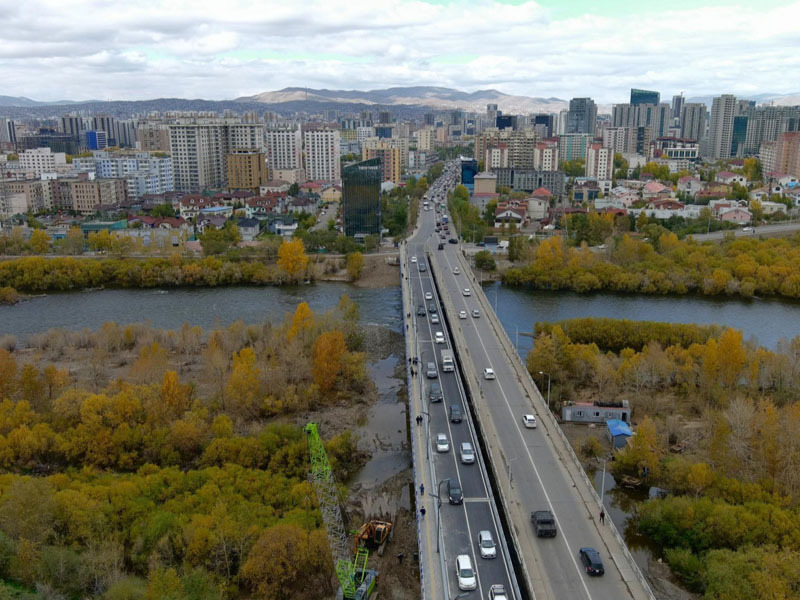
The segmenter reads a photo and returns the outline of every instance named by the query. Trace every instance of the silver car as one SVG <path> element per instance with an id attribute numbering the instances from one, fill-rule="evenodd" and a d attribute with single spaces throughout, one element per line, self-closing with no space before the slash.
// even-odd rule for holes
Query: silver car
<path id="1" fill-rule="evenodd" d="M 449 442 L 447 436 L 443 433 L 438 433 L 436 439 L 436 448 L 437 452 L 444 453 L 449 452 L 450 447 Z"/>
<path id="2" fill-rule="evenodd" d="M 475 455 L 473 447 L 470 442 L 463 442 L 461 445 L 460 455 L 462 464 L 471 464 L 475 462 Z"/>
<path id="3" fill-rule="evenodd" d="M 479 531 L 478 542 L 481 558 L 496 558 L 497 554 L 496 545 L 491 532 L 487 530 Z"/>

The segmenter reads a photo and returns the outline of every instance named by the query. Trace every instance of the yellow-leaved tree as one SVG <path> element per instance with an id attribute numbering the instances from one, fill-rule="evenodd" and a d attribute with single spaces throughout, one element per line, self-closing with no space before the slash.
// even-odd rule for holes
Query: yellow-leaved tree
<path id="1" fill-rule="evenodd" d="M 284 241 L 278 249 L 278 259 L 277 264 L 290 278 L 297 279 L 306 269 L 308 262 L 308 257 L 305 251 L 302 240 L 296 239 L 289 241 Z"/>
<path id="2" fill-rule="evenodd" d="M 302 334 L 311 329 L 314 324 L 314 314 L 307 302 L 301 302 L 297 307 L 296 311 L 293 317 L 291 326 L 287 335 L 288 340 L 294 339 L 298 334 Z"/>
<path id="3" fill-rule="evenodd" d="M 32 251 L 37 254 L 43 254 L 47 252 L 49 248 L 50 238 L 44 230 L 40 229 L 35 229 L 32 234 L 29 241 Z"/>
<path id="4" fill-rule="evenodd" d="M 364 266 L 364 258 L 362 252 L 356 251 L 347 255 L 346 262 L 346 266 L 349 277 L 354 281 L 358 279 L 360 276 Z"/>
<path id="5" fill-rule="evenodd" d="M 233 354 L 233 369 L 226 386 L 225 393 L 229 407 L 239 415 L 245 418 L 257 416 L 261 395 L 261 381 L 259 372 L 255 365 L 255 353 L 252 348 L 246 347 L 239 352 Z"/>
<path id="6" fill-rule="evenodd" d="M 314 381 L 323 393 L 330 393 L 336 384 L 337 378 L 343 367 L 343 359 L 347 353 L 347 349 L 343 332 L 336 330 L 323 333 L 315 340 L 312 348 L 313 362 L 312 370 Z"/>

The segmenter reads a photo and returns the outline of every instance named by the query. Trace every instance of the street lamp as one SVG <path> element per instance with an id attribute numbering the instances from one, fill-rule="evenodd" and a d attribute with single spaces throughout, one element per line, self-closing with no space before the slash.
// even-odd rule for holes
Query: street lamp
<path id="1" fill-rule="evenodd" d="M 601 489 L 600 504 L 602 509 L 604 501 L 604 492 L 605 482 L 606 466 L 607 458 L 603 458 L 603 468 L 601 484 Z"/>
<path id="2" fill-rule="evenodd" d="M 549 373 L 546 373 L 542 371 L 539 371 L 539 374 L 543 375 L 547 375 L 548 379 L 547 394 L 547 400 L 548 408 L 552 413 L 552 410 L 550 404 L 550 399 L 551 377 Z"/>
<path id="3" fill-rule="evenodd" d="M 449 482 L 449 478 L 439 480 L 437 487 L 437 492 L 435 496 L 437 500 L 437 537 L 436 535 L 437 543 L 437 555 L 440 551 L 440 547 L 441 527 L 440 523 L 441 515 L 441 494 L 440 489 L 443 482 Z"/>

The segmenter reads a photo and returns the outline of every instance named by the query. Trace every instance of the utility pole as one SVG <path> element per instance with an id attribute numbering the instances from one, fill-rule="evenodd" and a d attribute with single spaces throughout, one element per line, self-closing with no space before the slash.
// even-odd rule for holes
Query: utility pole
<path id="1" fill-rule="evenodd" d="M 547 402 L 548 408 L 552 413 L 552 410 L 550 404 L 550 397 L 551 381 L 551 377 L 549 373 L 546 373 L 542 371 L 539 371 L 539 374 L 543 375 L 547 375 L 548 379 L 547 392 Z"/>

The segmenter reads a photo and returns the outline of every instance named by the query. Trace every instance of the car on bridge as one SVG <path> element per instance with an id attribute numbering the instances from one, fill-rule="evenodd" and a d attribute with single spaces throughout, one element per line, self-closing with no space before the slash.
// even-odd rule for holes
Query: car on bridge
<path id="1" fill-rule="evenodd" d="M 508 600 L 508 596 L 505 589 L 504 585 L 500 584 L 494 584 L 490 586 L 489 596 L 489 600 Z"/>
<path id="2" fill-rule="evenodd" d="M 463 417 L 462 413 L 461 406 L 457 404 L 452 404 L 449 408 L 449 418 L 452 423 L 459 423 L 462 421 Z"/>
<path id="3" fill-rule="evenodd" d="M 469 555 L 463 554 L 456 557 L 456 568 L 458 584 L 459 589 L 465 591 L 477 589 L 477 579 Z"/>
<path id="4" fill-rule="evenodd" d="M 477 309 L 473 309 L 472 312 L 472 317 L 475 318 L 479 318 L 480 316 L 480 311 Z"/>
<path id="5" fill-rule="evenodd" d="M 557 528 L 554 516 L 550 510 L 542 510 L 540 511 L 535 511 L 531 513 L 531 518 L 537 537 L 555 537 L 557 534 Z"/>
<path id="6" fill-rule="evenodd" d="M 490 531 L 486 530 L 479 531 L 478 544 L 480 551 L 481 558 L 491 559 L 492 558 L 496 558 L 497 554 L 496 544 Z"/>
<path id="7" fill-rule="evenodd" d="M 533 429 L 537 428 L 537 423 L 536 418 L 534 414 L 524 414 L 522 418 L 524 424 L 526 428 L 533 428 Z"/>
<path id="8" fill-rule="evenodd" d="M 431 402 L 441 402 L 443 398 L 442 388 L 439 383 L 432 383 L 429 392 L 429 398 Z"/>
<path id="9" fill-rule="evenodd" d="M 464 288 L 462 292 L 465 297 L 471 296 L 471 292 L 470 288 Z"/>
<path id="10" fill-rule="evenodd" d="M 444 453 L 449 452 L 450 447 L 449 442 L 447 436 L 443 433 L 438 433 L 436 439 L 436 448 L 437 452 Z"/>
<path id="11" fill-rule="evenodd" d="M 587 573 L 591 576 L 602 576 L 604 573 L 604 567 L 599 554 L 594 548 L 588 547 L 584 547 L 580 549 L 579 554 L 580 559 L 585 568 Z"/>
<path id="12" fill-rule="evenodd" d="M 426 377 L 432 379 L 438 378 L 438 373 L 436 369 L 436 364 L 433 362 L 428 362 L 426 366 Z"/>
<path id="13" fill-rule="evenodd" d="M 467 312 L 463 310 L 459 312 L 459 318 L 462 319 L 466 319 L 467 317 Z"/>
<path id="14" fill-rule="evenodd" d="M 416 256 L 412 256 L 411 258 L 411 262 L 413 263 L 417 263 L 417 258 Z"/>
<path id="15" fill-rule="evenodd" d="M 484 369 L 484 378 L 487 380 L 492 380 L 496 379 L 496 377 L 495 373 L 492 368 L 488 367 Z"/>
<path id="16" fill-rule="evenodd" d="M 419 304 L 417 310 L 417 315 L 419 316 L 423 316 L 426 314 L 426 310 L 424 305 L 423 304 Z"/>
<path id="17" fill-rule="evenodd" d="M 436 331 L 434 337 L 436 345 L 437 344 L 444 344 L 445 342 L 445 338 L 443 332 L 439 331 Z"/>
<path id="18" fill-rule="evenodd" d="M 447 486 L 448 500 L 450 504 L 462 504 L 463 500 L 463 493 L 462 489 L 458 480 L 454 479 L 447 479 Z"/>
<path id="19" fill-rule="evenodd" d="M 475 461 L 475 453 L 472 444 L 469 442 L 462 442 L 461 447 L 460 454 L 461 462 L 464 464 L 473 464 Z"/>
<path id="20" fill-rule="evenodd" d="M 426 292 L 425 295 L 425 300 L 431 301 L 433 298 L 432 292 Z"/>
<path id="21" fill-rule="evenodd" d="M 434 312 L 434 313 L 431 314 L 430 321 L 431 324 L 439 324 L 440 320 L 438 314 Z"/>

